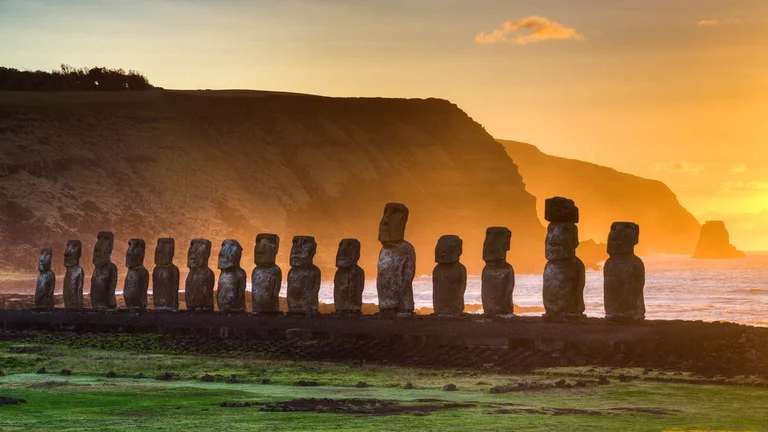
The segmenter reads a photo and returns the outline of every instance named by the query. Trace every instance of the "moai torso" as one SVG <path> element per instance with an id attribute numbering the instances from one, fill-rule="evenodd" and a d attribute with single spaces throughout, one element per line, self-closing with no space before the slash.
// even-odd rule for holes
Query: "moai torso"
<path id="1" fill-rule="evenodd" d="M 252 273 L 251 283 L 252 293 L 252 303 L 253 313 L 279 313 L 280 309 L 279 294 L 281 289 L 282 279 L 282 272 L 279 266 L 276 265 L 276 258 L 279 248 L 279 237 L 275 234 L 269 234 L 263 233 L 257 235 L 254 254 L 254 261 L 256 265 Z"/>
<path id="2" fill-rule="evenodd" d="M 379 308 L 381 312 L 413 313 L 414 307 L 413 290 L 412 286 L 416 268 L 416 255 L 413 246 L 403 239 L 409 211 L 405 205 L 397 203 L 388 203 L 385 207 L 384 214 L 379 227 L 379 240 L 383 246 L 380 252 L 377 269 L 377 289 Z"/>
<path id="3" fill-rule="evenodd" d="M 154 308 L 157 310 L 178 310 L 179 306 L 179 296 L 180 274 L 178 267 L 172 263 L 175 252 L 175 241 L 171 238 L 159 238 L 154 257 L 155 267 L 152 273 L 152 287 Z"/>
<path id="4" fill-rule="evenodd" d="M 82 243 L 78 240 L 69 240 L 67 244 L 67 248 L 64 254 L 64 264 L 67 270 L 63 283 L 63 292 L 64 308 L 69 309 L 78 310 L 84 308 L 83 299 L 83 294 L 84 274 L 83 269 L 79 266 L 82 250 Z"/>
<path id="5" fill-rule="evenodd" d="M 211 242 L 206 239 L 198 239 L 191 240 L 187 261 L 189 272 L 185 284 L 185 301 L 187 310 L 213 310 L 213 290 L 215 282 L 215 276 L 213 271 L 208 266 L 211 250 Z"/>
<path id="6" fill-rule="evenodd" d="M 149 273 L 143 264 L 145 256 L 146 245 L 144 240 L 140 239 L 131 239 L 126 254 L 126 265 L 129 269 L 126 275 L 124 283 L 123 293 L 126 309 L 135 310 L 145 310 L 147 307 L 147 296 L 149 281 Z"/>
<path id="7" fill-rule="evenodd" d="M 219 278 L 218 285 L 217 303 L 220 311 L 225 312 L 245 312 L 245 296 L 246 274 L 244 270 L 240 267 L 240 263 L 242 254 L 242 248 L 237 240 L 228 239 L 223 241 L 218 260 L 218 267 L 221 271 Z"/>
<path id="8" fill-rule="evenodd" d="M 111 256 L 114 240 L 114 234 L 110 232 L 100 232 L 98 235 L 98 240 L 94 248 L 93 263 L 95 267 L 91 279 L 90 296 L 93 309 L 115 309 L 117 305 L 115 294 L 117 284 L 118 274 L 117 266 L 111 262 Z"/>
<path id="9" fill-rule="evenodd" d="M 506 252 L 510 249 L 511 231 L 504 227 L 489 227 L 486 232 L 486 237 L 483 250 L 483 258 L 486 263 L 481 275 L 481 291 L 483 308 L 486 315 L 510 315 L 514 313 L 513 302 L 513 294 L 515 283 L 514 269 L 506 260 Z"/>
<path id="10" fill-rule="evenodd" d="M 435 249 L 435 260 L 437 264 L 433 271 L 433 298 L 434 314 L 439 315 L 457 315 L 464 312 L 464 294 L 466 290 L 467 275 L 465 266 L 459 262 L 462 251 L 462 240 L 456 235 L 445 235 L 440 238 Z"/>
<path id="11" fill-rule="evenodd" d="M 287 279 L 287 299 L 289 312 L 298 313 L 317 313 L 319 306 L 318 297 L 321 281 L 321 273 L 319 268 L 313 264 L 313 258 L 316 252 L 317 245 L 314 238 L 309 236 L 296 236 L 293 240 L 290 261 L 291 266 Z"/>
<path id="12" fill-rule="evenodd" d="M 358 264 L 361 246 L 357 239 L 344 239 L 340 242 L 336 260 L 337 270 L 334 277 L 334 302 L 335 312 L 339 314 L 357 314 L 361 313 L 362 307 L 362 296 L 365 284 L 365 275 L 364 271 Z"/>
<path id="13" fill-rule="evenodd" d="M 43 250 L 42 248 L 39 260 L 38 270 L 40 274 L 37 280 L 35 295 L 35 307 L 43 309 L 54 309 L 55 274 L 51 270 L 52 254 L 52 250 L 48 248 Z"/>
<path id="14" fill-rule="evenodd" d="M 604 268 L 604 299 L 606 318 L 622 320 L 633 319 L 643 319 L 645 315 L 644 293 L 645 275 L 644 262 L 634 254 L 634 247 L 639 241 L 639 225 L 629 222 L 616 222 L 612 224 L 607 247 L 610 257 L 606 262 Z"/>
<path id="15" fill-rule="evenodd" d="M 550 318 L 577 317 L 583 316 L 585 308 L 583 297 L 583 292 L 585 284 L 585 268 L 583 263 L 576 255 L 575 249 L 578 245 L 578 229 L 576 225 L 579 219 L 578 209 L 571 200 L 559 197 L 546 199 L 545 206 L 545 219 L 549 221 L 545 252 L 547 263 L 544 270 L 543 279 L 543 299 L 545 310 L 545 316 Z"/>

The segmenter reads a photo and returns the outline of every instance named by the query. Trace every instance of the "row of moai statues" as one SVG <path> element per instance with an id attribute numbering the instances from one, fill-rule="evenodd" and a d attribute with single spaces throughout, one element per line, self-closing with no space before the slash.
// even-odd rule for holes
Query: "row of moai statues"
<path id="1" fill-rule="evenodd" d="M 543 277 L 543 296 L 546 318 L 557 320 L 582 317 L 584 313 L 585 267 L 575 253 L 578 243 L 578 209 L 571 200 L 557 197 L 546 200 L 545 219 L 549 222 L 545 253 L 547 261 Z M 404 238 L 409 209 L 399 202 L 385 205 L 378 238 L 382 245 L 377 268 L 377 288 L 379 311 L 384 314 L 410 315 L 414 312 L 413 282 L 416 269 L 416 249 Z M 604 268 L 606 317 L 618 319 L 643 319 L 645 311 L 643 298 L 644 270 L 642 260 L 633 254 L 639 239 L 639 226 L 629 222 L 617 222 L 612 225 L 608 243 L 609 258 Z M 486 231 L 483 253 L 484 267 L 481 278 L 481 296 L 485 315 L 512 316 L 515 273 L 506 256 L 511 244 L 511 231 L 505 227 L 490 227 Z M 435 250 L 436 267 L 433 272 L 433 304 L 435 314 L 449 316 L 463 314 L 467 277 L 466 269 L 460 261 L 464 242 L 456 235 L 445 235 L 438 240 Z M 297 236 L 293 238 L 287 282 L 288 313 L 317 314 L 321 272 L 312 262 L 318 245 L 311 236 Z M 251 275 L 253 313 L 279 313 L 279 295 L 282 283 L 282 271 L 276 263 L 280 240 L 277 234 L 265 234 L 256 236 L 254 255 L 255 267 Z M 342 239 L 338 248 L 334 281 L 334 303 L 337 314 L 357 314 L 361 313 L 365 274 L 359 263 L 361 245 L 357 239 Z M 218 258 L 219 279 L 216 299 L 219 310 L 226 312 L 245 312 L 246 274 L 240 265 L 242 248 L 237 239 L 223 241 Z M 215 275 L 208 265 L 212 245 L 208 239 L 193 239 L 190 244 L 187 259 L 189 270 L 185 285 L 187 310 L 213 310 Z M 115 236 L 110 232 L 100 232 L 94 250 L 93 262 L 95 267 L 91 280 L 91 301 L 94 309 L 116 309 L 117 266 L 110 259 Z M 152 273 L 154 308 L 160 310 L 177 310 L 179 306 L 179 270 L 173 263 L 175 244 L 172 238 L 160 238 L 155 251 L 155 268 Z M 147 308 L 147 295 L 150 277 L 144 265 L 145 241 L 131 238 L 126 256 L 127 273 L 123 293 L 127 309 L 143 310 Z M 82 309 L 84 271 L 79 266 L 81 242 L 73 240 L 68 242 L 65 257 L 64 305 L 69 309 Z M 52 308 L 55 276 L 51 270 L 51 249 L 44 249 L 41 254 L 35 305 L 40 308 Z"/>

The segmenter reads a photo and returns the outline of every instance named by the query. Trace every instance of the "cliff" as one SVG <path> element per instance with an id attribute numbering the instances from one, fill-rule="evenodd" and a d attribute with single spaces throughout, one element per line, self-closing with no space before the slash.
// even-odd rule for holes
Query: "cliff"
<path id="1" fill-rule="evenodd" d="M 77 237 L 83 241 L 83 265 L 90 274 L 91 254 L 98 230 L 112 230 L 117 234 L 113 260 L 125 275 L 124 259 L 129 237 L 147 239 L 146 265 L 151 268 L 156 238 L 170 235 L 177 240 L 175 262 L 185 271 L 189 239 L 202 236 L 213 241 L 212 268 L 223 238 L 237 238 L 244 247 L 242 266 L 251 274 L 255 234 L 275 231 L 282 238 L 278 260 L 286 275 L 292 236 L 314 234 L 319 244 L 316 260 L 326 279 L 332 279 L 338 241 L 347 236 L 362 240 L 362 264 L 369 278 L 374 277 L 378 253 L 377 228 L 386 201 L 404 202 L 411 208 L 406 238 L 416 246 L 418 274 L 429 274 L 434 266 L 434 247 L 440 235 L 454 233 L 465 239 L 463 261 L 474 274 L 482 268 L 481 252 L 486 226 L 506 225 L 514 232 L 509 259 L 519 271 L 541 271 L 545 231 L 536 215 L 535 198 L 526 191 L 517 168 L 499 143 L 455 105 L 443 100 L 337 98 L 245 91 L 155 91 L 128 93 L 0 93 L 0 240 L 4 246 L 0 259 L 1 268 L 34 272 L 40 247 L 51 245 L 54 249 L 54 270 L 61 274 L 65 240 Z"/>
<path id="2" fill-rule="evenodd" d="M 744 252 L 737 250 L 730 242 L 729 234 L 723 221 L 707 221 L 701 228 L 700 236 L 695 250 L 693 254 L 693 258 L 728 259 L 731 258 L 745 258 Z"/>
<path id="3" fill-rule="evenodd" d="M 579 225 L 580 239 L 594 239 L 599 242 L 606 242 L 613 221 L 634 221 L 641 226 L 640 244 L 637 249 L 638 253 L 690 254 L 694 250 L 701 226 L 694 216 L 681 206 L 673 192 L 662 182 L 620 172 L 610 168 L 590 163 L 548 155 L 529 144 L 512 141 L 500 141 L 519 168 L 527 189 L 538 198 L 539 213 L 543 218 L 543 202 L 546 197 L 557 195 L 565 196 L 574 200 L 580 208 L 581 218 Z"/>

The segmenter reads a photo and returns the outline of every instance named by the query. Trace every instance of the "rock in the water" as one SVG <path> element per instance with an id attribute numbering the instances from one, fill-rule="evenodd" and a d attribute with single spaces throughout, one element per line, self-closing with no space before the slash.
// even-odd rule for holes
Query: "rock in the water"
<path id="1" fill-rule="evenodd" d="M 380 253 L 377 268 L 377 283 L 378 305 L 381 312 L 408 313 L 413 313 L 414 308 L 413 291 L 412 285 L 416 269 L 416 255 L 413 246 L 408 242 L 404 240 L 405 229 L 409 214 L 408 208 L 404 204 L 396 203 L 387 203 L 384 212 L 379 228 L 379 240 L 383 246 Z"/>
<path id="2" fill-rule="evenodd" d="M 645 268 L 642 260 L 634 254 L 634 248 L 639 242 L 639 226 L 631 222 L 614 222 L 608 237 L 608 245 L 607 250 L 610 255 L 604 266 L 604 299 L 606 318 L 611 319 L 643 319 L 645 315 L 644 293 L 645 275 Z"/>
<path id="3" fill-rule="evenodd" d="M 515 276 L 513 267 L 506 261 L 507 253 L 510 249 L 511 231 L 505 227 L 489 227 L 486 231 L 486 236 L 483 248 L 483 259 L 486 263 L 481 275 L 481 294 L 484 313 L 491 316 L 498 315 L 509 315 L 514 313 L 512 296 L 515 284 Z"/>
<path id="4" fill-rule="evenodd" d="M 545 200 L 545 220 L 549 222 L 558 222 L 579 223 L 579 211 L 577 206 L 576 208 L 574 201 L 563 197 L 553 197 Z"/>
<path id="5" fill-rule="evenodd" d="M 287 279 L 287 299 L 289 312 L 296 313 L 317 313 L 319 308 L 318 296 L 321 282 L 321 270 L 312 262 L 318 246 L 313 236 L 294 236 L 290 257 L 290 268 Z"/>
<path id="6" fill-rule="evenodd" d="M 188 253 L 187 264 L 189 268 L 189 273 L 186 279 L 185 286 L 185 299 L 187 310 L 202 310 L 213 311 L 213 292 L 215 281 L 215 277 L 214 273 L 208 266 L 211 250 L 211 242 L 206 239 L 198 238 L 191 241 Z"/>
<path id="7" fill-rule="evenodd" d="M 173 238 L 159 238 L 156 246 L 154 259 L 155 265 L 152 274 L 152 284 L 154 308 L 157 310 L 178 310 L 179 304 L 180 271 L 173 261 L 175 253 L 175 242 Z"/>
<path id="8" fill-rule="evenodd" d="M 52 252 L 50 247 L 45 249 L 42 249 L 39 257 L 38 270 L 40 274 L 37 280 L 35 295 L 35 308 L 54 309 L 54 303 L 55 275 L 51 270 Z"/>
<path id="9" fill-rule="evenodd" d="M 465 266 L 459 262 L 462 252 L 463 242 L 457 235 L 444 235 L 439 239 L 435 249 L 435 260 L 437 264 L 433 271 L 433 302 L 435 315 L 458 315 L 464 312 L 464 294 L 466 290 L 467 277 Z"/>
<path id="10" fill-rule="evenodd" d="M 707 221 L 702 227 L 698 243 L 692 258 L 716 259 L 745 258 L 744 252 L 737 250 L 730 242 L 729 234 L 723 221 Z"/>
<path id="11" fill-rule="evenodd" d="M 276 258 L 279 248 L 279 236 L 275 234 L 262 233 L 257 235 L 254 253 L 254 261 L 256 265 L 252 273 L 251 283 L 252 291 L 252 307 L 254 313 L 279 313 L 279 294 L 281 289 L 282 279 L 282 270 L 276 264 Z"/>
<path id="12" fill-rule="evenodd" d="M 576 255 L 575 250 L 578 245 L 578 229 L 574 222 L 551 222 L 548 227 L 548 232 L 546 240 L 545 256 L 548 261 L 543 274 L 543 300 L 546 312 L 544 317 L 557 319 L 568 316 L 573 317 L 583 316 L 585 309 L 583 294 L 585 283 L 585 268 L 583 263 Z M 561 209 L 555 214 L 560 214 L 566 211 Z"/>
<path id="13" fill-rule="evenodd" d="M 80 265 L 80 260 L 82 252 L 82 244 L 80 240 L 69 240 L 64 254 L 64 265 L 67 270 L 65 276 L 63 285 L 63 295 L 64 307 L 67 309 L 78 310 L 83 309 L 84 305 L 83 298 L 84 272 Z"/>
<path id="14" fill-rule="evenodd" d="M 337 254 L 336 263 L 338 269 L 335 274 L 334 279 L 334 305 L 336 313 L 345 314 L 357 314 L 361 313 L 362 305 L 362 298 L 365 282 L 365 275 L 364 270 L 357 264 L 360 257 L 361 244 L 357 239 L 347 238 L 340 241 Z"/>
<path id="15" fill-rule="evenodd" d="M 99 232 L 97 242 L 94 248 L 93 257 L 94 270 L 91 279 L 90 296 L 93 309 L 115 309 L 117 306 L 115 292 L 117 284 L 118 274 L 117 266 L 111 262 L 111 255 L 114 243 L 114 233 L 110 232 Z"/>
<path id="16" fill-rule="evenodd" d="M 124 282 L 123 296 L 125 301 L 126 309 L 146 311 L 147 305 L 147 296 L 149 281 L 149 273 L 144 264 L 146 245 L 144 239 L 129 239 L 129 245 L 126 254 L 126 265 L 129 269 Z"/>
<path id="17" fill-rule="evenodd" d="M 228 239 L 223 241 L 218 259 L 218 267 L 221 271 L 218 282 L 218 289 L 217 302 L 219 310 L 223 312 L 245 312 L 245 295 L 246 273 L 240 266 L 242 252 L 242 248 L 238 241 L 233 239 Z"/>

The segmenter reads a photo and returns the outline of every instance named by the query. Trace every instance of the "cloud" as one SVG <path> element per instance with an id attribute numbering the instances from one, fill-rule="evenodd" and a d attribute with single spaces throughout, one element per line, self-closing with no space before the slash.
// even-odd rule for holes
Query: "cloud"
<path id="1" fill-rule="evenodd" d="M 722 184 L 719 191 L 720 194 L 728 194 L 732 192 L 748 191 L 759 190 L 763 190 L 768 189 L 768 182 L 758 181 L 752 181 L 750 182 L 727 182 Z"/>
<path id="2" fill-rule="evenodd" d="M 700 20 L 697 24 L 698 26 L 707 27 L 711 27 L 721 25 L 731 25 L 740 23 L 739 19 L 732 17 L 730 17 L 724 20 L 712 19 L 708 19 Z"/>
<path id="3" fill-rule="evenodd" d="M 651 165 L 651 170 L 659 172 L 673 172 L 686 173 L 692 175 L 697 175 L 709 166 L 707 164 L 682 162 L 665 162 L 663 163 L 655 163 Z"/>
<path id="4" fill-rule="evenodd" d="M 566 27 L 559 23 L 540 16 L 529 16 L 516 21 L 508 21 L 504 23 L 502 28 L 496 29 L 489 33 L 480 33 L 475 36 L 475 42 L 479 44 L 486 44 L 505 43 L 515 45 L 520 45 L 547 40 L 584 40 L 585 36 L 572 28 Z"/>
<path id="5" fill-rule="evenodd" d="M 747 171 L 748 169 L 746 165 L 744 164 L 735 164 L 730 168 L 730 172 L 735 173 L 743 173 Z"/>

